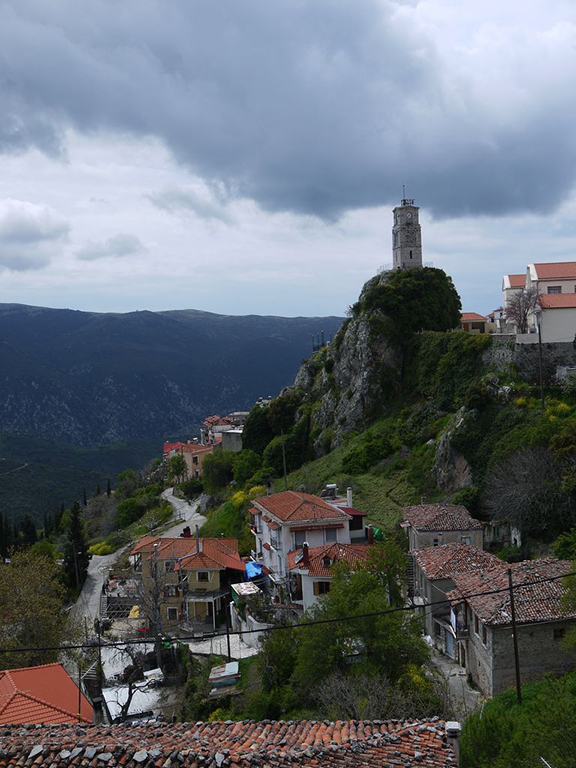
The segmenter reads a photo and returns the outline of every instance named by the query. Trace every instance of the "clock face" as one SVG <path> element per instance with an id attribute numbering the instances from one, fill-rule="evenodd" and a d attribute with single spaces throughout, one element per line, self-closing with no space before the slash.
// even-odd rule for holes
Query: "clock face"
<path id="1" fill-rule="evenodd" d="M 409 212 L 406 214 L 407 218 L 407 219 L 411 219 L 412 218 L 412 214 L 413 213 Z"/>

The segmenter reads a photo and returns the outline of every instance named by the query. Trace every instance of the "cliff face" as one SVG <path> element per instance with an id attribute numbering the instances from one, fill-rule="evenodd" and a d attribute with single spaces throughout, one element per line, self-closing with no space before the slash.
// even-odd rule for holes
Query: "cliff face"
<path id="1" fill-rule="evenodd" d="M 342 442 L 343 436 L 347 433 L 364 429 L 381 409 L 399 384 L 402 361 L 401 351 L 381 329 L 386 322 L 386 316 L 377 310 L 369 313 L 363 312 L 346 320 L 331 346 L 322 350 L 312 359 L 305 362 L 297 374 L 294 385 L 304 391 L 306 397 L 314 403 L 311 416 L 315 455 L 321 455 Z M 360 297 L 360 302 L 370 288 L 385 282 L 385 276 L 378 276 L 367 283 Z"/>

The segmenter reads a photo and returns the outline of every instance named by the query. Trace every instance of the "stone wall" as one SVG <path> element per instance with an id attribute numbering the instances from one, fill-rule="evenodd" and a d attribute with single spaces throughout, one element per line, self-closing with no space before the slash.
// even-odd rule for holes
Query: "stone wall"
<path id="1" fill-rule="evenodd" d="M 564 629 L 568 632 L 571 622 L 558 622 L 518 627 L 518 639 L 521 681 L 523 683 L 537 679 L 548 673 L 560 674 L 568 672 L 576 666 L 576 659 L 563 651 L 563 642 L 561 638 L 554 639 L 554 630 Z M 493 679 L 493 689 L 490 693 L 494 695 L 515 685 L 515 665 L 512 633 L 511 628 L 497 628 L 492 633 Z"/>
<path id="2" fill-rule="evenodd" d="M 516 343 L 516 338 L 514 334 L 505 335 L 494 335 L 490 346 L 483 354 L 483 362 L 487 365 L 504 371 L 513 367 L 520 377 L 531 383 L 539 383 L 539 344 Z M 555 374 L 557 365 L 576 365 L 576 344 L 570 342 L 542 343 L 543 371 L 545 381 L 550 381 Z"/>

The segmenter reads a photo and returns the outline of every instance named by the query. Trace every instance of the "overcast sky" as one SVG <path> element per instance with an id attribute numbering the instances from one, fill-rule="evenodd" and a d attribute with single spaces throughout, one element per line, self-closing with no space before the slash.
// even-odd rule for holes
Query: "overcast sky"
<path id="1" fill-rule="evenodd" d="M 380 265 L 391 262 L 391 210 L 401 197 L 402 184 L 421 207 L 424 259 L 452 274 L 466 310 L 486 312 L 499 305 L 502 273 L 523 271 L 530 261 L 576 260 L 576 4 L 571 0 L 423 0 L 50 0 L 0 0 L 0 301 L 105 311 L 194 308 L 218 312 L 293 315 L 342 314 Z"/>

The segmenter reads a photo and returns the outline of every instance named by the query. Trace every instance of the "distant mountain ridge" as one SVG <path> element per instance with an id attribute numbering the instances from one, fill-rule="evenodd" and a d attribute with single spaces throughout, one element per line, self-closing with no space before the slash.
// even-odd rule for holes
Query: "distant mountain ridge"
<path id="1" fill-rule="evenodd" d="M 335 333 L 343 319 L 336 317 L 320 318 L 222 315 L 196 310 L 176 310 L 160 312 L 98 313 L 0 303 L 0 433 L 27 435 L 88 446 L 128 439 L 162 438 L 166 435 L 194 432 L 207 413 L 249 408 L 259 396 L 273 395 L 292 381 L 302 358 L 310 353 L 312 335 L 322 330 L 327 334 Z"/>

